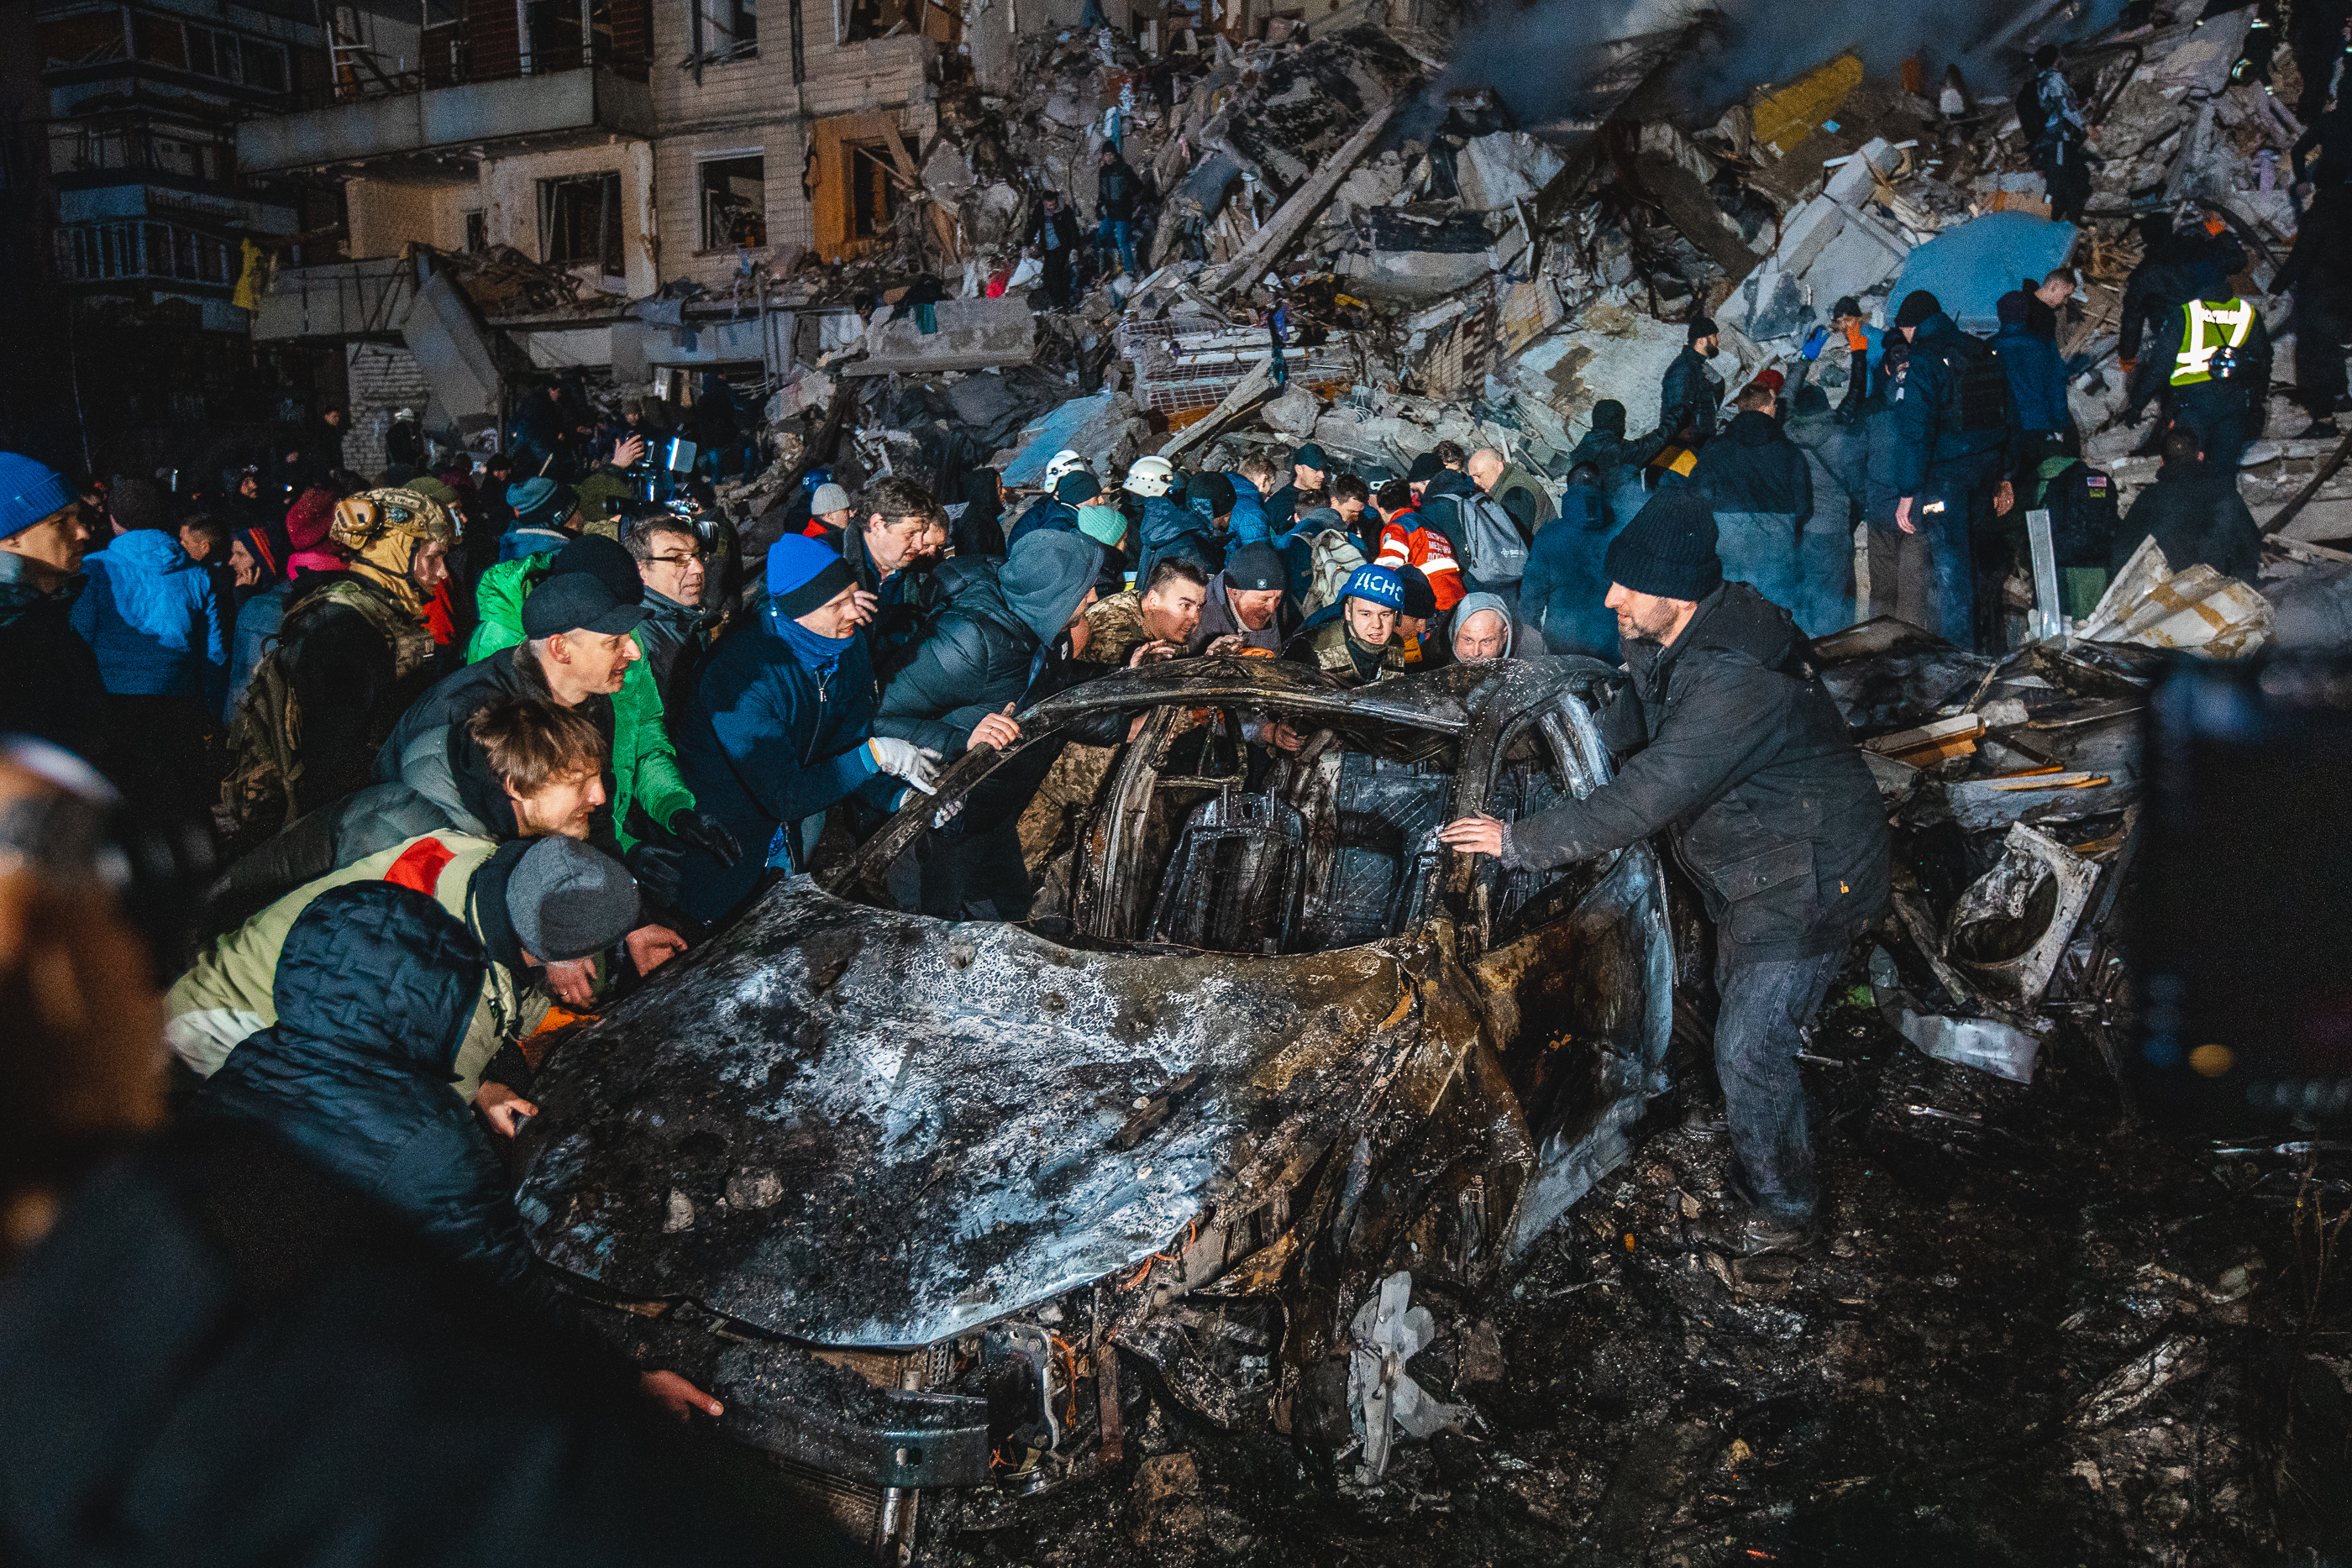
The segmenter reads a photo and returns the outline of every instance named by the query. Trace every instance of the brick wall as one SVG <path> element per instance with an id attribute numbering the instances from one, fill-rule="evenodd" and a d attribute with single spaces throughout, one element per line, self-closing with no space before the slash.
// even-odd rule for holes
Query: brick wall
<path id="1" fill-rule="evenodd" d="M 373 480 L 384 469 L 383 440 L 394 411 L 404 406 L 414 407 L 429 418 L 429 387 L 416 361 L 405 349 L 373 343 L 352 343 L 346 348 L 347 423 L 350 432 L 344 442 L 345 464 L 352 470 Z"/>

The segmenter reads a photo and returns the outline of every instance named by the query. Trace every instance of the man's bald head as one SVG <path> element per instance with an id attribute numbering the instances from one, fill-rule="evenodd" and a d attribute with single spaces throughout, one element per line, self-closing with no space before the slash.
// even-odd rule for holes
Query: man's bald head
<path id="1" fill-rule="evenodd" d="M 1465 460 L 1464 466 L 1465 473 L 1481 490 L 1491 490 L 1501 476 L 1507 465 L 1507 460 L 1501 452 L 1492 447 L 1482 447 L 1472 452 Z"/>

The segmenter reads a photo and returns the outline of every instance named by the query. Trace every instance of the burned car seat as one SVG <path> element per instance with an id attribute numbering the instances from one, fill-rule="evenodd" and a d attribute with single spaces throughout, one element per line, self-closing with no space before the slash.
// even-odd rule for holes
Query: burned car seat
<path id="1" fill-rule="evenodd" d="M 1229 787 L 1192 811 L 1173 847 L 1151 922 L 1151 940 L 1214 951 L 1276 953 L 1288 950 L 1306 856 L 1305 821 L 1296 809 L 1267 794 L 1243 793 Z"/>

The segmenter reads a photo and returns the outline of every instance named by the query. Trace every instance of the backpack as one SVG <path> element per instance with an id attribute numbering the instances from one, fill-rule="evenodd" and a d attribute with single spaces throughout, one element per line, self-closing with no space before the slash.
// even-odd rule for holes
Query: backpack
<path id="1" fill-rule="evenodd" d="M 2053 548 L 2059 567 L 2105 568 L 2120 521 L 2115 486 L 2110 476 L 2076 459 L 2057 455 L 2043 460 L 2039 468 L 2040 507 L 2050 512 Z"/>
<path id="2" fill-rule="evenodd" d="M 1300 603 L 1301 613 L 1306 616 L 1338 601 L 1346 580 L 1368 559 L 1354 536 L 1339 528 L 1325 528 L 1309 538 L 1310 561 L 1307 589 Z"/>
<path id="3" fill-rule="evenodd" d="M 233 838 L 251 831 L 263 837 L 284 830 L 317 802 L 303 800 L 300 789 L 304 769 L 300 756 L 302 719 L 285 653 L 335 608 L 357 612 L 383 634 L 394 653 L 395 678 L 404 678 L 430 658 L 435 645 L 422 626 L 405 619 L 378 594 L 346 580 L 300 596 L 288 608 L 277 635 L 264 647 L 225 737 L 231 762 L 221 785 L 220 813 Z"/>
<path id="4" fill-rule="evenodd" d="M 2011 394 L 2007 370 L 1997 349 L 1980 343 L 1976 350 L 1953 355 L 1954 409 L 1958 431 L 1970 434 L 2004 429 L 2009 422 Z"/>
<path id="5" fill-rule="evenodd" d="M 1455 525 L 1452 532 L 1457 542 L 1456 556 L 1459 564 L 1481 585 L 1516 582 L 1524 576 L 1528 549 L 1528 539 L 1507 512 L 1486 496 L 1446 495 L 1424 499 L 1419 510 L 1426 514 L 1433 502 L 1452 503 Z"/>

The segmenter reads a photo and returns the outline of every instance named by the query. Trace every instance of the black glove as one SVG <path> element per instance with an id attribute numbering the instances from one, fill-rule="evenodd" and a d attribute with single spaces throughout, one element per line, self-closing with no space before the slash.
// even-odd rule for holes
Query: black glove
<path id="1" fill-rule="evenodd" d="M 667 905 L 675 903 L 682 886 L 682 855 L 676 846 L 644 841 L 625 854 L 624 862 L 636 881 L 646 904 Z"/>
<path id="2" fill-rule="evenodd" d="M 667 823 L 670 833 L 683 844 L 709 855 L 723 866 L 732 866 L 741 855 L 741 847 L 732 833 L 714 816 L 697 808 L 688 807 L 677 811 Z"/>

